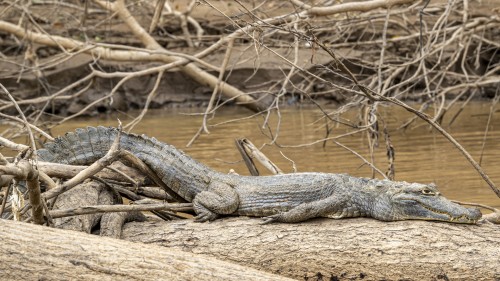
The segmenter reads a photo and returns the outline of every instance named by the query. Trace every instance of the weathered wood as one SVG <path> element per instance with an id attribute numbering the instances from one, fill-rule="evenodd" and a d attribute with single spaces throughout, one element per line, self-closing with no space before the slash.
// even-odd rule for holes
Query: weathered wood
<path id="1" fill-rule="evenodd" d="M 72 178 L 80 172 L 89 166 L 66 165 L 64 164 L 44 162 L 39 162 L 38 166 L 41 171 L 52 177 L 61 178 Z M 137 182 L 138 184 L 143 185 L 149 183 L 150 181 L 136 169 L 125 166 L 122 164 L 113 163 L 111 166 L 122 172 L 126 174 Z M 126 181 L 123 176 L 108 169 L 104 169 L 96 174 L 97 177 L 118 181 Z"/>
<path id="2" fill-rule="evenodd" d="M 58 196 L 56 201 L 53 206 L 54 210 L 51 211 L 52 215 L 56 212 L 61 209 L 75 208 L 83 206 L 95 205 L 99 203 L 99 197 L 109 197 L 105 194 L 107 190 L 102 183 L 92 181 L 88 181 L 78 185 L 62 194 Z M 54 220 L 54 227 L 68 230 L 81 231 L 86 233 L 90 233 L 93 227 L 97 225 L 101 219 L 102 213 L 98 214 L 87 214 L 76 216 L 67 217 L 55 216 L 57 217 L 52 216 Z"/>
<path id="3" fill-rule="evenodd" d="M 238 217 L 218 220 L 208 223 L 195 223 L 191 221 L 174 221 L 170 222 L 156 221 L 126 224 L 122 233 L 122 238 L 132 241 L 143 242 L 210 256 L 298 279 L 311 276 L 313 280 L 321 276 L 327 280 L 449 280 L 498 280 L 500 276 L 500 226 L 487 223 L 479 225 L 465 225 L 419 221 L 383 222 L 367 218 L 341 220 L 319 219 L 297 224 L 277 224 L 260 225 L 261 219 Z"/>
<path id="4" fill-rule="evenodd" d="M 164 248 L 153 245 L 148 245 L 64 230 L 5 220 L 0 220 L 0 280 L 152 280 L 285 280 L 286 278 L 270 274 L 253 269 L 208 257 Z"/>

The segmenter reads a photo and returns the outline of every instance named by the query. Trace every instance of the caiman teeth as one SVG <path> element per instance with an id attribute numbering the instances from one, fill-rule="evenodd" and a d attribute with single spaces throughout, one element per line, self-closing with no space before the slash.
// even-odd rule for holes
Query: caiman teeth
<path id="1" fill-rule="evenodd" d="M 422 207 L 434 213 L 435 213 L 448 216 L 449 217 L 448 221 L 452 222 L 463 223 L 477 223 L 477 220 L 475 220 L 466 215 L 454 216 L 446 212 L 443 212 L 441 211 L 428 206 L 419 201 L 417 201 Z M 442 220 L 445 221 L 447 220 Z"/>
<path id="2" fill-rule="evenodd" d="M 472 219 L 466 215 L 462 215 L 458 217 L 456 217 L 450 216 L 450 221 L 453 222 L 464 222 L 465 219 L 465 223 L 477 223 L 477 220 Z"/>

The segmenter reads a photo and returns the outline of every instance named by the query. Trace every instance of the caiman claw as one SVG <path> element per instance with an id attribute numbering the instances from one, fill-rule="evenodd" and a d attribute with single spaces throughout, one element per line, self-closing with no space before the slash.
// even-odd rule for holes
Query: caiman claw
<path id="1" fill-rule="evenodd" d="M 275 222 L 279 222 L 280 220 L 281 214 L 277 214 L 269 216 L 263 218 L 263 221 L 259 224 L 267 224 Z"/>
<path id="2" fill-rule="evenodd" d="M 199 205 L 195 203 L 195 211 L 197 215 L 194 217 L 194 221 L 197 222 L 202 222 L 211 221 L 215 220 L 218 216 L 219 215 L 209 210 L 204 207 Z"/>
<path id="3" fill-rule="evenodd" d="M 201 213 L 194 217 L 194 221 L 197 222 L 201 222 L 212 221 L 216 219 L 218 217 L 217 214 L 216 214 L 209 212 L 203 212 L 205 213 Z"/>

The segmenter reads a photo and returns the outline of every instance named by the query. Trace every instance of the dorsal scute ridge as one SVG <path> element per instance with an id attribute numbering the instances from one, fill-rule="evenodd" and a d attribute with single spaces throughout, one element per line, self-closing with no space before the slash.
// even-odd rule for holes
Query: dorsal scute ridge
<path id="1" fill-rule="evenodd" d="M 87 165 L 92 163 L 103 156 L 108 152 L 118 133 L 118 128 L 101 126 L 93 127 L 90 126 L 83 129 L 76 129 L 75 131 L 66 133 L 62 136 L 57 137 L 53 142 L 47 142 L 42 149 L 39 150 L 38 155 L 42 161 L 76 165 Z M 190 173 L 192 169 L 205 171 L 203 173 L 208 173 L 210 169 L 171 145 L 160 141 L 155 138 L 137 134 L 123 132 L 121 138 L 120 143 L 123 149 L 130 151 L 140 158 L 157 165 L 159 159 L 165 165 L 170 165 L 172 169 L 182 173 Z M 149 157 L 153 157 L 154 159 L 145 160 Z"/>

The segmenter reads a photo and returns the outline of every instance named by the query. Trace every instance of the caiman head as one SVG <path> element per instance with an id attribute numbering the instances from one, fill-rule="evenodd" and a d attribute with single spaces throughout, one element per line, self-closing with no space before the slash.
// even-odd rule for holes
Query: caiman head
<path id="1" fill-rule="evenodd" d="M 397 220 L 427 220 L 442 221 L 454 223 L 475 224 L 483 216 L 478 208 L 467 208 L 452 202 L 443 196 L 434 184 L 425 185 L 425 184 L 398 182 L 392 182 L 382 197 L 380 195 L 374 205 L 374 209 L 386 209 L 380 213 L 381 218 L 372 213 L 377 219 L 394 221 Z M 387 200 L 389 202 L 382 202 Z"/>

